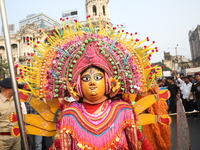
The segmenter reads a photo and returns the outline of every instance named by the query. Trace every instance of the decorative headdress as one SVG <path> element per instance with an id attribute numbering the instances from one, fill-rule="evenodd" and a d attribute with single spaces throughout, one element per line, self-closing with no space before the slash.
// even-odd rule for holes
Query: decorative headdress
<path id="1" fill-rule="evenodd" d="M 61 18 L 62 26 L 60 29 L 54 28 L 49 35 L 40 30 L 46 37 L 46 44 L 39 41 L 35 42 L 27 39 L 29 41 L 28 45 L 32 46 L 36 53 L 30 61 L 32 65 L 27 67 L 16 65 L 21 68 L 21 78 L 25 80 L 33 93 L 36 96 L 51 98 L 56 98 L 63 97 L 67 89 L 74 95 L 73 91 L 77 91 L 76 84 L 79 75 L 83 70 L 92 65 L 102 68 L 110 78 L 116 79 L 117 82 L 120 82 L 120 91 L 124 93 L 144 93 L 150 88 L 155 78 L 163 76 L 162 75 L 161 67 L 151 65 L 149 61 L 152 54 L 158 51 L 156 47 L 151 46 L 156 42 L 152 41 L 149 45 L 144 45 L 145 41 L 149 41 L 148 37 L 141 41 L 135 38 L 136 34 L 130 34 L 124 31 L 122 26 L 114 27 L 102 26 L 101 22 L 101 18 L 99 18 L 99 24 L 98 28 L 94 28 L 90 20 L 90 16 L 87 16 L 88 24 L 84 26 L 75 20 L 73 27 L 70 23 L 66 24 L 65 20 Z"/>

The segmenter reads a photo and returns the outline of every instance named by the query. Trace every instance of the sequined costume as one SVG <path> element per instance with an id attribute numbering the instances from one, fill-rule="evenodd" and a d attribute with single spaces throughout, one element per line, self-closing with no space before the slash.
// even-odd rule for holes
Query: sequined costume
<path id="1" fill-rule="evenodd" d="M 63 114 L 61 135 L 63 140 L 62 145 L 63 148 L 70 147 L 74 147 L 70 149 L 80 149 L 84 147 L 91 149 L 119 149 L 126 150 L 128 149 L 127 138 L 131 138 L 132 142 L 131 148 L 136 149 L 137 139 L 135 119 L 131 105 L 121 100 L 116 100 L 112 102 L 110 100 L 106 100 L 106 105 L 102 112 L 98 114 L 91 114 L 87 112 L 84 108 L 82 103 L 73 102 L 68 108 L 64 110 Z M 125 127 L 132 128 L 133 132 L 132 137 L 126 137 L 125 132 L 130 129 L 124 130 L 127 128 Z M 71 138 L 67 140 L 72 140 L 70 144 L 65 144 L 67 143 L 64 137 L 71 135 Z"/>

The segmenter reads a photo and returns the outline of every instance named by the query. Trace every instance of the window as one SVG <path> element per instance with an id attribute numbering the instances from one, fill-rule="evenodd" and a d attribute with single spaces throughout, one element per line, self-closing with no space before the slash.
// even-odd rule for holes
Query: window
<path id="1" fill-rule="evenodd" d="M 27 62 L 27 66 L 30 67 L 30 62 Z"/>
<path id="2" fill-rule="evenodd" d="M 103 6 L 103 15 L 105 16 L 106 15 L 105 6 Z"/>
<path id="3" fill-rule="evenodd" d="M 26 43 L 29 43 L 29 41 L 27 40 L 26 39 L 30 39 L 29 37 L 26 37 L 25 41 L 26 40 Z"/>
<path id="4" fill-rule="evenodd" d="M 16 49 L 17 48 L 17 44 L 12 44 L 11 47 L 12 49 Z"/>
<path id="5" fill-rule="evenodd" d="M 95 5 L 93 7 L 93 15 L 96 16 L 97 14 L 97 9 Z"/>

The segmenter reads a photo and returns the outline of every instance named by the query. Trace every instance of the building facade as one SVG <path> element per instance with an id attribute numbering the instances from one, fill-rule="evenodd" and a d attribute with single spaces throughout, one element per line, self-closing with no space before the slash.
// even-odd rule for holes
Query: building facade
<path id="1" fill-rule="evenodd" d="M 190 30 L 188 35 L 189 37 L 190 48 L 191 52 L 192 60 L 194 60 L 198 58 L 200 58 L 200 25 L 198 25 L 196 29 L 193 31 Z"/>
<path id="2" fill-rule="evenodd" d="M 99 21 L 99 17 L 101 18 L 102 24 L 107 24 L 111 26 L 112 26 L 112 25 L 109 14 L 109 10 L 108 6 L 109 4 L 109 0 L 85 0 L 86 4 L 85 3 L 86 8 L 86 12 L 87 16 L 90 15 L 92 23 L 95 25 L 97 25 Z"/>
<path id="3" fill-rule="evenodd" d="M 46 28 L 54 26 L 58 26 L 59 24 L 60 23 L 50 17 L 43 13 L 38 13 L 40 14 L 33 14 L 29 15 L 24 19 L 19 21 L 19 26 L 21 27 L 28 24 L 32 23 L 36 24 L 39 28 Z"/>
<path id="4" fill-rule="evenodd" d="M 181 55 L 173 56 L 169 53 L 171 52 L 164 52 L 164 60 L 161 62 L 170 69 L 173 70 L 179 70 L 177 71 L 182 72 L 183 69 L 189 68 L 193 66 L 191 60 L 190 60 L 186 58 L 184 57 L 186 56 Z"/>
<path id="5" fill-rule="evenodd" d="M 24 26 L 21 27 L 19 31 L 15 34 L 11 34 L 10 36 L 11 48 L 13 56 L 13 60 L 15 64 L 18 64 L 26 62 L 24 61 L 30 58 L 30 54 L 35 52 L 33 50 L 28 44 L 27 46 L 27 42 L 26 38 L 28 38 L 33 41 L 39 41 L 44 40 L 45 37 L 39 32 L 38 33 L 39 28 L 35 24 L 31 23 L 33 24 L 28 24 Z M 6 50 L 4 36 L 0 36 L 0 58 L 3 59 L 7 59 L 6 52 Z"/>

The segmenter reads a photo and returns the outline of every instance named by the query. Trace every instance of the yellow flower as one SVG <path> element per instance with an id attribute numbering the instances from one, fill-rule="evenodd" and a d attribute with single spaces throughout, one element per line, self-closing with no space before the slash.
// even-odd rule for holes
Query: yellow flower
<path id="1" fill-rule="evenodd" d="M 78 95 L 78 94 L 74 89 L 75 85 L 74 83 L 73 87 L 69 87 L 69 91 L 73 96 L 77 97 Z"/>
<path id="2" fill-rule="evenodd" d="M 114 77 L 115 78 L 111 77 L 110 76 L 110 80 L 112 92 L 113 92 L 117 91 L 120 87 L 120 82 Z"/>

